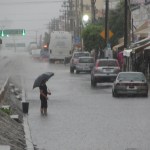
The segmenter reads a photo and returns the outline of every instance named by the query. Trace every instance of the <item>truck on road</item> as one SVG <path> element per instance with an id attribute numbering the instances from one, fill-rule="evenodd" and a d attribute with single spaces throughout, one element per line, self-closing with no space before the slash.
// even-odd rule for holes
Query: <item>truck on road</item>
<path id="1" fill-rule="evenodd" d="M 73 46 L 72 34 L 70 32 L 64 31 L 54 31 L 52 32 L 51 33 L 50 37 L 49 52 L 49 62 L 54 62 L 56 61 L 65 62 L 65 59 L 71 57 L 71 53 Z"/>

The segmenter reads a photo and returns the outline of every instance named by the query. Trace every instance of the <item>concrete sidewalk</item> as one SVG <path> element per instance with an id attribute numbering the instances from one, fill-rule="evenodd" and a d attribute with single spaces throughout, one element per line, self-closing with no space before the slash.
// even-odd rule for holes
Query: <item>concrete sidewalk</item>
<path id="1" fill-rule="evenodd" d="M 11 110 L 15 110 L 19 109 L 18 116 L 20 116 L 19 118 L 23 116 L 23 119 L 19 120 L 22 121 L 19 123 L 14 120 L 6 114 L 2 112 L 0 112 L 0 117 L 2 117 L 3 125 L 2 127 L 1 125 L 0 133 L 3 133 L 0 135 L 1 143 L 3 140 L 3 145 L 0 145 L 0 149 L 7 150 L 11 150 L 9 149 L 15 150 L 15 146 L 17 148 L 19 143 L 23 142 L 22 143 L 21 145 L 23 145 L 29 150 L 35 150 L 34 147 L 34 145 L 32 141 L 31 134 L 28 121 L 28 116 L 27 114 L 23 114 L 22 110 L 21 105 L 22 102 L 23 101 L 25 101 L 25 93 L 23 89 L 22 91 L 22 101 L 21 100 L 20 102 L 17 98 L 15 100 L 16 95 L 12 96 L 13 95 L 10 90 L 9 88 L 11 87 L 10 84 L 9 77 L 7 80 L 3 81 L 3 86 L 1 83 L 0 96 L 0 101 L 1 105 L 7 104 L 10 105 L 11 109 Z M 17 141 L 18 138 L 20 142 L 16 145 L 15 144 Z M 10 128 L 10 126 L 14 128 L 10 130 L 12 131 L 10 132 L 9 133 Z M 17 134 L 19 135 L 15 138 L 12 136 L 15 136 Z M 13 142 L 11 141 L 14 141 L 13 144 L 8 144 Z M 13 101 L 11 100 L 12 98 L 13 100 Z M 9 123 L 8 125 L 6 124 Z M 10 133 L 11 135 L 8 134 Z M 24 136 L 23 134 L 24 132 Z M 9 101 L 11 102 L 8 102 Z"/>

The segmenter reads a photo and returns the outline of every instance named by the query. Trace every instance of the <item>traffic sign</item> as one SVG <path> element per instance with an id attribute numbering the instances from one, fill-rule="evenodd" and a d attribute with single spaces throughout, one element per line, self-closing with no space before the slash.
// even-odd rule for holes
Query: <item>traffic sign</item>
<path id="1" fill-rule="evenodd" d="M 25 30 L 23 29 L 3 29 L 5 30 L 0 30 L 0 35 L 1 37 L 5 36 L 16 35 L 23 35 L 24 37 L 25 33 Z"/>
<path id="2" fill-rule="evenodd" d="M 74 39 L 74 44 L 79 44 L 80 42 L 80 37 L 76 36 Z"/>
<path id="3" fill-rule="evenodd" d="M 102 31 L 100 34 L 103 39 L 105 39 L 105 31 Z M 113 35 L 113 33 L 110 29 L 109 31 L 109 37 L 110 39 Z"/>

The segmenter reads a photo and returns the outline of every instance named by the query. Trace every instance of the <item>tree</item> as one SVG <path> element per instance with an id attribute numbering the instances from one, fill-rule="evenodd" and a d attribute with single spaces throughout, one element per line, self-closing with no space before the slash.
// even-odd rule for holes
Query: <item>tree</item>
<path id="1" fill-rule="evenodd" d="M 96 49 L 96 51 L 99 47 L 100 46 L 103 50 L 105 47 L 105 41 L 100 35 L 101 32 L 105 30 L 105 19 L 103 18 L 96 22 L 99 22 L 96 24 L 90 24 L 85 27 L 82 32 L 82 36 L 84 43 L 84 49 L 90 52 L 92 49 Z M 124 0 L 121 0 L 118 4 L 116 8 L 117 9 L 110 10 L 109 13 L 109 28 L 114 34 L 112 38 L 108 41 L 111 43 L 111 46 L 118 44 L 118 40 L 124 36 Z"/>
<path id="2" fill-rule="evenodd" d="M 113 37 L 110 40 L 110 42 L 112 46 L 118 44 L 118 40 L 124 36 L 124 0 L 121 0 L 119 4 L 118 2 L 117 8 L 113 10 L 110 10 L 109 17 L 109 26 L 110 30 L 114 33 Z"/>
<path id="3" fill-rule="evenodd" d="M 89 52 L 93 49 L 97 50 L 97 49 L 100 47 L 98 46 L 103 47 L 104 43 L 104 40 L 101 38 L 100 33 L 103 29 L 104 28 L 100 25 L 96 24 L 90 24 L 88 25 L 84 28 L 82 32 L 82 36 L 84 43 L 84 50 L 89 51 Z"/>

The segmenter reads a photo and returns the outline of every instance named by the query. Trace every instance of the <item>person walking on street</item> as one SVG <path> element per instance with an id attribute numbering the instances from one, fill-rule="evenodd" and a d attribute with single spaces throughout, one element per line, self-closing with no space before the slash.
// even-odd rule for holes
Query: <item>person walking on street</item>
<path id="1" fill-rule="evenodd" d="M 47 115 L 47 110 L 48 104 L 47 103 L 48 97 L 47 96 L 48 94 L 51 95 L 51 93 L 48 89 L 46 83 L 48 81 L 45 80 L 43 81 L 42 82 L 40 86 L 39 85 L 40 93 L 41 107 L 41 114 L 43 115 Z"/>

